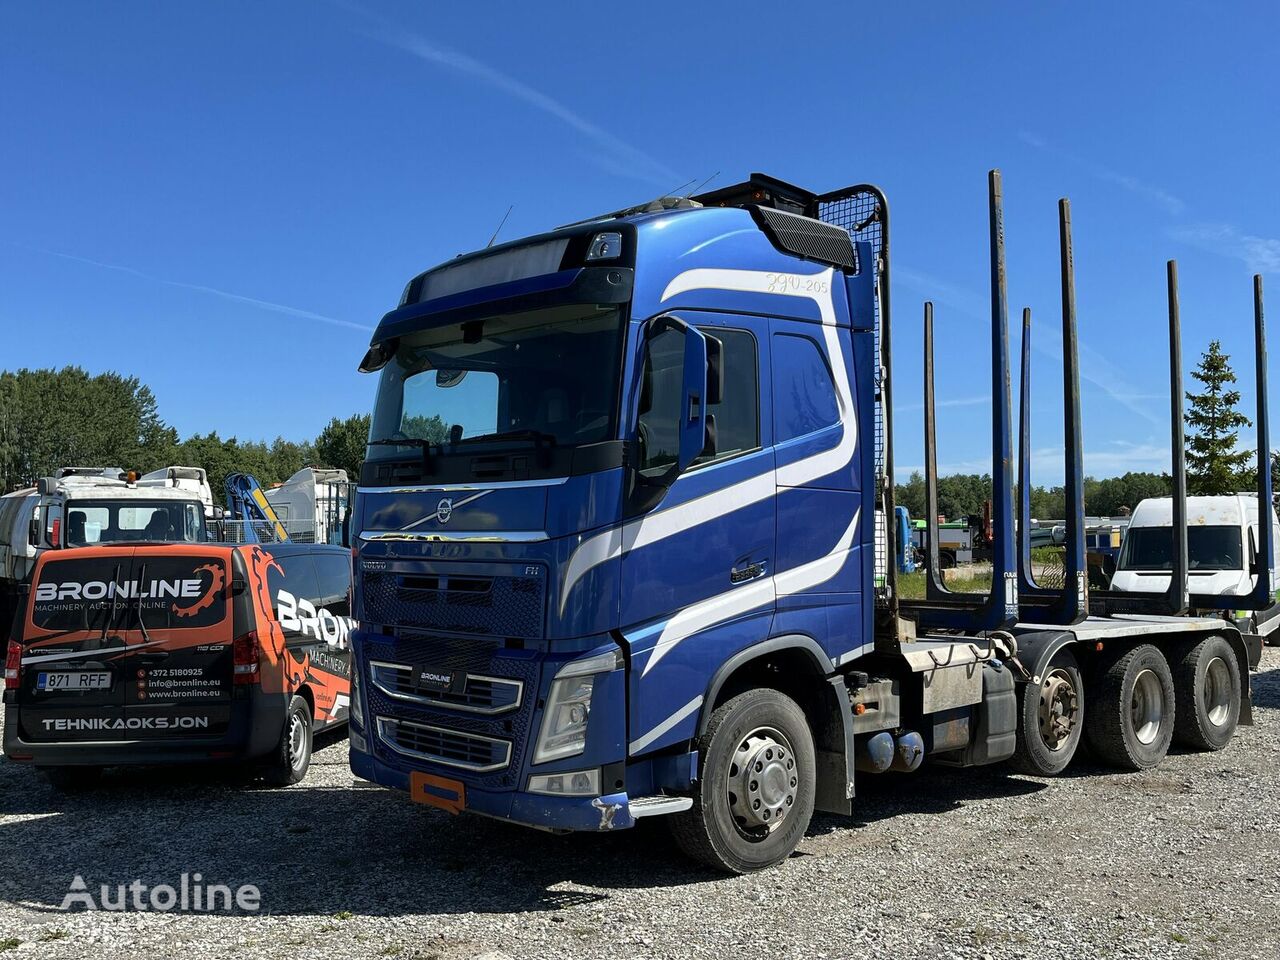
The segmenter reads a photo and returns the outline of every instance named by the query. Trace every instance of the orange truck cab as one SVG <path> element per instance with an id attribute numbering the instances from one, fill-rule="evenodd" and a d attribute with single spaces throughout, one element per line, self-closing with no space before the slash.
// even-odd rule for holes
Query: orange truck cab
<path id="1" fill-rule="evenodd" d="M 10 759 L 43 768 L 57 785 L 74 786 L 93 780 L 105 766 L 203 761 L 245 761 L 282 786 L 303 779 L 309 765 L 314 732 L 346 723 L 349 708 L 350 554 L 344 548 L 313 544 L 183 544 L 130 544 L 49 551 L 38 559 L 27 597 L 14 620 L 6 651 L 4 753 Z"/>

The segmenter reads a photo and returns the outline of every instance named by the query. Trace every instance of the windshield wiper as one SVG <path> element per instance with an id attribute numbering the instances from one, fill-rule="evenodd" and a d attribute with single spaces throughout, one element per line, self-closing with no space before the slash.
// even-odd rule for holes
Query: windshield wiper
<path id="1" fill-rule="evenodd" d="M 143 596 L 142 596 L 146 581 L 145 574 L 146 574 L 147 564 L 143 563 L 138 579 L 137 600 L 137 620 L 144 641 L 150 643 L 151 639 L 144 621 L 142 604 Z"/>
<path id="2" fill-rule="evenodd" d="M 461 439 L 450 445 L 457 446 L 471 443 L 526 439 L 534 441 L 538 445 L 546 444 L 552 446 L 556 446 L 557 440 L 556 435 L 528 428 L 489 434 L 483 434 Z"/>
<path id="3" fill-rule="evenodd" d="M 421 472 L 424 477 L 435 472 L 432 458 L 433 452 L 439 450 L 441 444 L 421 438 L 413 437 L 397 438 L 382 438 L 368 441 L 369 446 L 406 446 L 416 448 L 421 451 Z"/>
<path id="4" fill-rule="evenodd" d="M 119 593 L 118 588 L 119 582 L 120 564 L 116 564 L 112 576 L 112 598 L 110 611 L 104 623 L 102 634 L 99 641 L 104 644 L 107 639 L 109 631 L 115 620 Z"/>
<path id="5" fill-rule="evenodd" d="M 368 445 L 385 445 L 408 446 L 426 450 L 435 447 L 440 447 L 439 443 L 419 438 L 413 438 L 407 437 L 402 439 L 388 438 L 377 439 L 368 441 Z"/>

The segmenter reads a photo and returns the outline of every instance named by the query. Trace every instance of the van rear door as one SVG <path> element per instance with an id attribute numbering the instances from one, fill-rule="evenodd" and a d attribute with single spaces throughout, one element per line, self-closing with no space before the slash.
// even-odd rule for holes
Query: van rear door
<path id="1" fill-rule="evenodd" d="M 128 676 L 123 707 L 131 739 L 154 739 L 168 737 L 217 737 L 225 734 L 230 724 L 233 689 L 233 626 L 230 601 L 230 551 L 224 548 L 187 546 L 138 546 L 133 567 L 141 591 L 125 619 L 131 649 L 126 659 Z"/>
<path id="2" fill-rule="evenodd" d="M 99 548 L 91 551 L 48 551 L 38 561 L 22 621 L 22 671 L 17 700 L 21 738 L 30 742 L 88 741 L 125 739 L 125 707 L 130 639 L 123 620 L 132 590 L 134 548 Z"/>

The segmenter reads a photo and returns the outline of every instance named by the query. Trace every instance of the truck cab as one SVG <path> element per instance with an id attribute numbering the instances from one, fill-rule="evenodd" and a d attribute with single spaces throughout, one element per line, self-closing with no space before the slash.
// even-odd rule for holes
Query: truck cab
<path id="1" fill-rule="evenodd" d="M 29 581 L 37 559 L 47 550 L 140 541 L 186 543 L 209 542 L 207 520 L 216 514 L 203 468 L 172 466 L 141 476 L 115 467 L 66 467 L 59 468 L 53 476 L 41 478 L 36 485 L 0 497 L 0 624 L 7 628 L 17 607 L 19 586 Z"/>
<path id="2" fill-rule="evenodd" d="M 876 290 L 871 250 L 841 229 L 781 210 L 684 204 L 682 209 L 631 212 L 460 258 L 411 280 L 398 307 L 382 320 L 362 369 L 381 369 L 368 450 L 354 512 L 357 699 L 352 721 L 352 767 L 366 779 L 414 791 L 414 798 L 558 828 L 623 827 L 691 781 L 708 709 L 740 665 L 787 662 L 819 679 L 872 645 Z M 776 823 L 800 797 L 784 776 L 772 798 Z M 758 810 L 746 814 L 754 831 L 771 832 Z"/>

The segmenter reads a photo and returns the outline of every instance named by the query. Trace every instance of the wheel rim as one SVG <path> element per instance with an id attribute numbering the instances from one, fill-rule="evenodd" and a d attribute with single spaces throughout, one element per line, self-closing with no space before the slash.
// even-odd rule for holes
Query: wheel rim
<path id="1" fill-rule="evenodd" d="M 764 727 L 751 731 L 737 745 L 729 767 L 727 782 L 730 811 L 740 832 L 749 839 L 761 839 L 778 828 L 785 820 L 797 797 L 799 781 L 794 752 L 787 738 L 774 728 Z"/>
<path id="2" fill-rule="evenodd" d="M 1209 722 L 1216 727 L 1224 726 L 1229 719 L 1231 697 L 1230 682 L 1230 673 L 1224 659 L 1214 657 L 1207 666 L 1204 676 L 1202 688 L 1202 698 Z"/>
<path id="3" fill-rule="evenodd" d="M 289 742 L 290 757 L 292 769 L 296 771 L 302 769 L 305 759 L 306 732 L 303 719 L 295 713 L 290 719 Z"/>
<path id="4" fill-rule="evenodd" d="M 1042 742 L 1051 751 L 1060 751 L 1068 746 L 1079 719 L 1079 695 L 1072 677 L 1065 669 L 1053 669 L 1045 678 L 1040 689 L 1039 726 Z"/>
<path id="5" fill-rule="evenodd" d="M 1162 687 L 1159 679 L 1153 671 L 1144 668 L 1135 679 L 1131 704 L 1132 723 L 1135 737 L 1141 743 L 1147 746 L 1156 740 L 1162 724 L 1164 700 Z"/>

